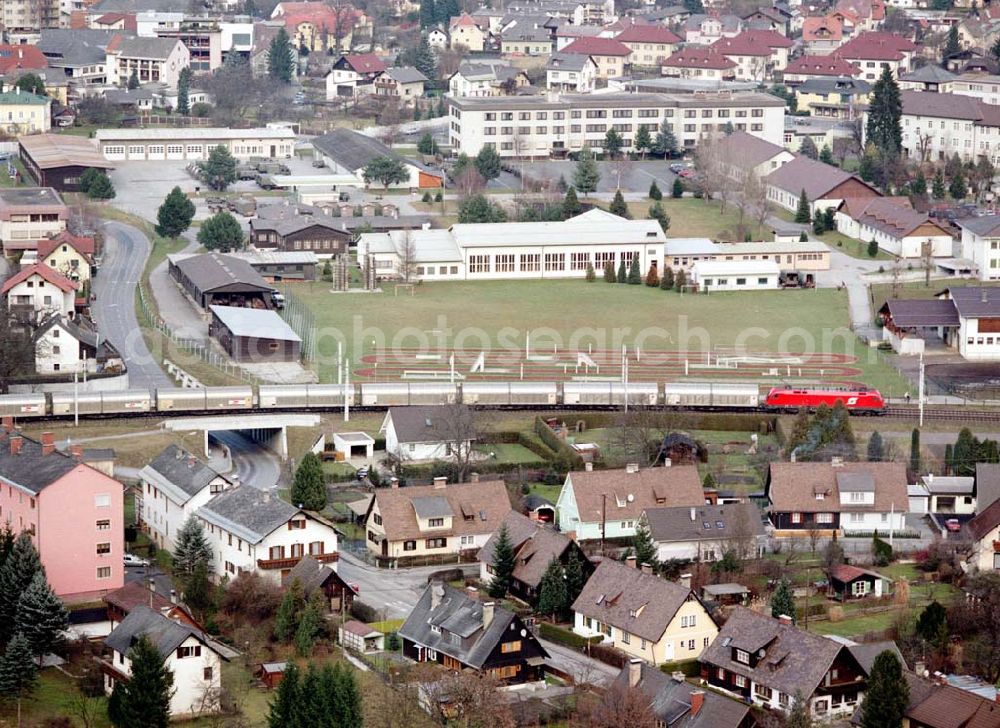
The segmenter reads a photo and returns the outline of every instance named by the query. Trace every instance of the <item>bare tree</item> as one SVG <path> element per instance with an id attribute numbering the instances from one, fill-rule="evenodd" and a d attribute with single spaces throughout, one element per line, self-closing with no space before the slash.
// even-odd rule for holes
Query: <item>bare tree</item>
<path id="1" fill-rule="evenodd" d="M 661 442 L 669 428 L 669 421 L 663 417 L 661 413 L 646 409 L 634 409 L 627 411 L 621 411 L 618 417 L 616 431 L 613 441 L 625 463 L 631 462 L 651 465 L 656 461 L 658 454 L 657 445 Z"/>
<path id="2" fill-rule="evenodd" d="M 768 184 L 755 173 L 750 173 L 747 178 L 744 185 L 744 194 L 753 201 L 754 219 L 758 235 L 761 234 L 769 216 L 772 212 L 772 205 L 768 195 Z"/>
<path id="3" fill-rule="evenodd" d="M 585 722 L 588 728 L 656 728 L 656 719 L 648 697 L 639 689 L 616 683 L 607 690 L 602 698 L 591 710 Z"/>
<path id="4" fill-rule="evenodd" d="M 810 550 L 811 554 L 815 555 L 818 544 L 823 535 L 823 531 L 815 521 L 810 524 L 806 531 L 810 545 Z"/>
<path id="5" fill-rule="evenodd" d="M 713 196 L 720 201 L 720 214 L 724 213 L 730 188 L 733 183 L 733 178 L 728 169 L 728 165 L 713 137 L 704 133 L 699 140 L 695 153 L 695 163 L 698 173 L 699 182 L 706 202 L 710 202 Z"/>
<path id="6" fill-rule="evenodd" d="M 0 368 L 0 393 L 7 393 L 10 383 L 10 379 L 16 375 L 33 372 L 36 350 L 31 326 L 17 319 L 4 300 L 0 300 Z"/>
<path id="7" fill-rule="evenodd" d="M 375 680 L 363 691 L 365 723 L 366 728 L 414 728 L 427 725 L 432 719 L 420 708 L 417 696 L 413 690 L 405 684 L 399 685 L 386 684 L 379 680 Z"/>
<path id="8" fill-rule="evenodd" d="M 417 254 L 416 244 L 411 230 L 407 228 L 402 231 L 399 252 L 399 273 L 400 277 L 404 283 L 410 283 L 416 272 Z"/>
<path id="9" fill-rule="evenodd" d="M 456 185 L 461 192 L 463 197 L 467 197 L 481 190 L 485 187 L 485 180 L 472 163 L 464 167 L 455 180 Z"/>
<path id="10" fill-rule="evenodd" d="M 919 133 L 918 131 L 916 147 L 919 155 L 919 163 L 923 164 L 928 161 L 931 151 L 931 144 L 934 137 L 929 133 Z"/>
<path id="11" fill-rule="evenodd" d="M 732 508 L 728 518 L 730 522 L 729 535 L 724 545 L 724 549 L 719 553 L 734 552 L 740 561 L 757 557 L 756 540 L 750 513 L 750 508 L 738 503 L 737 507 Z"/>
<path id="12" fill-rule="evenodd" d="M 436 717 L 451 726 L 457 726 L 461 728 L 515 728 L 516 724 L 510 705 L 503 694 L 498 691 L 500 682 L 486 674 L 456 673 L 443 678 L 427 688 L 430 710 L 436 713 Z"/>
<path id="13" fill-rule="evenodd" d="M 91 697 L 76 689 L 71 694 L 67 709 L 77 721 L 85 728 L 92 728 L 103 723 L 105 712 L 102 699 L 97 697 Z"/>
<path id="14" fill-rule="evenodd" d="M 471 470 L 475 452 L 475 444 L 478 437 L 478 429 L 474 410 L 467 405 L 456 403 L 441 406 L 439 413 L 432 423 L 433 432 L 436 438 L 445 445 L 445 458 L 455 464 L 455 474 L 458 482 L 464 482 Z"/>
<path id="15" fill-rule="evenodd" d="M 622 179 L 626 182 L 624 189 L 628 189 L 628 181 L 634 167 L 634 164 L 627 154 L 623 153 L 612 161 L 611 165 L 616 181 L 616 187 L 622 190 Z"/>

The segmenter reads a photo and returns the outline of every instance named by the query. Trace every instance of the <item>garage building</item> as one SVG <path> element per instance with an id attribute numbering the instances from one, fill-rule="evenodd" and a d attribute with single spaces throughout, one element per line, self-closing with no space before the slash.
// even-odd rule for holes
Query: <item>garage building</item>
<path id="1" fill-rule="evenodd" d="M 298 361 L 300 357 L 301 339 L 294 331 L 275 311 L 247 308 L 212 305 L 210 309 L 212 316 L 208 333 L 217 339 L 234 361 Z"/>
<path id="2" fill-rule="evenodd" d="M 249 263 L 241 259 L 216 253 L 190 256 L 182 255 L 168 257 L 170 275 L 189 295 L 197 304 L 207 311 L 214 304 L 229 306 L 243 306 L 265 309 L 271 308 L 273 287 L 266 282 Z"/>
<path id="3" fill-rule="evenodd" d="M 40 134 L 23 136 L 18 140 L 20 157 L 27 172 L 37 185 L 63 191 L 79 191 L 79 178 L 88 169 L 110 170 L 115 166 L 104 158 L 95 142 L 89 139 L 70 135 Z"/>
<path id="4" fill-rule="evenodd" d="M 214 147 L 221 145 L 227 147 L 235 158 L 243 160 L 254 158 L 275 159 L 292 158 L 297 135 L 290 129 L 282 127 L 241 129 L 219 128 L 168 128 L 158 129 L 142 128 L 100 129 L 94 134 L 104 159 L 111 161 L 158 160 L 206 160 Z"/>

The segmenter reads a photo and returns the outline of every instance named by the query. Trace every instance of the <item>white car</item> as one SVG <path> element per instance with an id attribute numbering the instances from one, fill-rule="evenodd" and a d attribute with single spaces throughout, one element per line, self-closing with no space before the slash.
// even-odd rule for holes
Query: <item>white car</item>
<path id="1" fill-rule="evenodd" d="M 416 125 L 411 124 L 404 127 L 403 132 L 408 135 L 412 135 L 416 134 L 420 132 L 420 127 Z"/>
<path id="2" fill-rule="evenodd" d="M 150 565 L 149 561 L 133 554 L 126 553 L 123 560 L 126 567 L 147 567 Z"/>

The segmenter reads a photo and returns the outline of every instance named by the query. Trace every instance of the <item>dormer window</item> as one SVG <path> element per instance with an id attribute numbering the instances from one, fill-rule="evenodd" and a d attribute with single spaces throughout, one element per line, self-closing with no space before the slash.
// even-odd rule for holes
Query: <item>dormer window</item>
<path id="1" fill-rule="evenodd" d="M 825 494 L 821 492 L 817 492 L 815 495 L 815 500 L 820 501 L 824 500 L 825 496 Z"/>
<path id="2" fill-rule="evenodd" d="M 293 519 L 288 522 L 288 530 L 304 530 L 306 527 L 306 520 L 303 518 L 299 519 Z"/>
<path id="3" fill-rule="evenodd" d="M 749 665 L 750 661 L 750 656 L 748 652 L 743 650 L 737 649 L 736 652 L 736 661 L 745 664 Z"/>
<path id="4" fill-rule="evenodd" d="M 444 524 L 444 518 L 432 518 L 428 520 L 428 524 L 430 528 L 438 527 L 442 527 Z"/>
<path id="5" fill-rule="evenodd" d="M 430 627 L 432 633 L 441 635 L 441 630 L 440 626 L 432 624 Z"/>

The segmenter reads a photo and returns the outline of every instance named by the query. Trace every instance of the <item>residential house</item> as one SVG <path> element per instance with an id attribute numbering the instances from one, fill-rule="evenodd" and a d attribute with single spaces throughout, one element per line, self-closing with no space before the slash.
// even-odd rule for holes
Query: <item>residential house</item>
<path id="1" fill-rule="evenodd" d="M 928 64 L 901 76 L 899 80 L 899 85 L 901 90 L 923 91 L 936 93 L 941 92 L 950 93 L 955 92 L 962 93 L 954 88 L 956 82 L 960 77 L 936 64 Z M 977 96 L 982 100 L 987 101 L 987 99 L 974 92 L 972 93 L 963 93 L 963 95 Z M 973 86 L 981 87 L 976 84 L 967 82 L 963 85 L 966 90 Z M 989 101 L 989 103 L 996 103 L 996 101 Z"/>
<path id="2" fill-rule="evenodd" d="M 361 654 L 370 654 L 384 651 L 385 634 L 362 622 L 355 620 L 349 620 L 338 629 L 340 643 L 345 648 Z"/>
<path id="3" fill-rule="evenodd" d="M 77 372 L 97 373 L 111 361 L 120 360 L 112 347 L 89 325 L 84 325 L 82 319 L 69 319 L 57 313 L 43 320 L 34 332 L 35 350 L 35 369 L 37 373 Z"/>
<path id="4" fill-rule="evenodd" d="M 69 211 L 56 190 L 50 187 L 17 187 L 0 189 L 0 242 L 6 255 L 10 257 L 17 251 L 36 248 L 39 240 L 56 235 L 66 229 Z"/>
<path id="5" fill-rule="evenodd" d="M 282 578 L 282 584 L 286 588 L 298 579 L 307 600 L 318 589 L 325 597 L 327 608 L 330 612 L 342 615 L 350 614 L 354 600 L 358 593 L 356 586 L 349 583 L 333 568 L 327 563 L 323 563 L 307 553 Z"/>
<path id="6" fill-rule="evenodd" d="M 862 701 L 866 684 L 866 671 L 844 643 L 795 628 L 789 619 L 775 619 L 741 607 L 735 607 L 716 638 L 701 656 L 702 676 L 711 687 L 733 694 L 750 704 L 785 713 L 790 712 L 797 694 L 806 702 L 811 715 L 819 720 L 851 715 Z"/>
<path id="7" fill-rule="evenodd" d="M 597 67 L 597 78 L 602 80 L 623 77 L 631 66 L 632 49 L 621 41 L 612 38 L 590 37 L 583 37 L 576 40 L 564 47 L 561 52 L 565 54 L 573 54 L 589 56 L 593 59 Z"/>
<path id="8" fill-rule="evenodd" d="M 850 120 L 860 116 L 867 106 L 871 85 L 867 82 L 846 77 L 836 78 L 815 78 L 804 81 L 794 88 L 798 110 L 807 111 L 814 117 Z"/>
<path id="9" fill-rule="evenodd" d="M 970 287 L 964 288 L 950 288 L 937 295 L 938 301 L 949 301 L 952 307 L 951 316 L 944 322 L 939 322 L 945 343 L 957 349 L 962 357 L 969 360 L 991 361 L 1000 359 L 1000 337 L 994 336 L 997 319 L 1000 319 L 1000 298 L 991 288 Z"/>
<path id="10" fill-rule="evenodd" d="M 118 42 L 112 41 L 107 45 L 109 82 L 126 85 L 134 74 L 141 84 L 161 82 L 172 88 L 176 89 L 181 71 L 190 65 L 190 52 L 183 42 L 176 38 L 158 38 L 117 36 Z"/>
<path id="11" fill-rule="evenodd" d="M 771 462 L 766 487 L 771 520 L 776 529 L 796 531 L 815 529 L 834 531 L 870 533 L 876 530 L 883 532 L 897 531 L 906 529 L 905 516 L 908 509 L 907 478 L 904 464 L 891 462 L 869 463 L 849 463 L 836 460 L 830 462 Z"/>
<path id="12" fill-rule="evenodd" d="M 0 128 L 9 135 L 14 136 L 48 132 L 51 127 L 51 99 L 47 96 L 42 96 L 16 89 L 0 93 Z"/>
<path id="13" fill-rule="evenodd" d="M 361 95 L 374 93 L 375 80 L 387 70 L 386 64 L 374 54 L 344 54 L 334 63 L 325 78 L 327 101 L 352 98 Z"/>
<path id="14" fill-rule="evenodd" d="M 697 262 L 772 261 L 777 264 L 781 272 L 803 272 L 807 281 L 811 272 L 830 269 L 830 250 L 821 242 L 799 242 L 797 233 L 792 241 L 782 242 L 716 243 L 706 238 L 673 238 L 668 241 L 664 253 L 664 263 L 676 271 L 682 269 L 688 272 Z"/>
<path id="15" fill-rule="evenodd" d="M 542 680 L 545 660 L 550 656 L 518 615 L 489 601 L 480 601 L 450 586 L 434 580 L 428 585 L 398 632 L 403 642 L 402 655 L 418 662 L 438 663 L 448 670 L 456 672 L 468 670 L 487 675 L 504 683 L 515 684 Z"/>
<path id="16" fill-rule="evenodd" d="M 446 30 L 439 26 L 431 27 L 427 32 L 427 36 L 428 44 L 432 50 L 444 50 L 449 47 L 449 37 Z"/>
<path id="17" fill-rule="evenodd" d="M 568 22 L 559 25 L 554 32 L 555 40 L 555 52 L 561 52 L 563 48 L 579 38 L 604 36 L 605 31 L 601 27 L 589 25 L 575 25 Z"/>
<path id="18" fill-rule="evenodd" d="M 402 407 L 390 407 L 387 411 L 379 432 L 385 434 L 386 452 L 401 461 L 423 461 L 464 457 L 470 452 L 473 442 L 473 435 L 452 422 L 455 412 L 447 406 L 406 406 Z"/>
<path id="19" fill-rule="evenodd" d="M 848 199 L 841 202 L 836 215 L 837 222 L 851 220 L 854 224 L 846 224 L 840 231 L 848 235 L 856 230 L 857 235 L 850 235 L 867 242 L 875 241 L 879 248 L 901 258 L 921 258 L 928 254 L 933 257 L 951 257 L 953 253 L 953 239 L 949 231 L 923 213 L 914 210 L 908 203 L 900 204 L 891 199 L 872 197 L 873 198 Z"/>
<path id="20" fill-rule="evenodd" d="M 993 463 L 977 463 L 975 479 L 976 512 L 982 512 L 1000 498 L 1000 465 Z"/>
<path id="21" fill-rule="evenodd" d="M 902 91 L 902 150 L 905 155 L 921 162 L 947 160 L 956 154 L 964 160 L 975 161 L 980 155 L 1000 162 L 1000 144 L 993 140 L 1000 127 L 1000 107 L 987 104 L 974 97 L 956 94 Z"/>
<path id="22" fill-rule="evenodd" d="M 293 44 L 299 48 L 305 48 L 310 52 L 325 53 L 331 50 L 336 53 L 352 48 L 354 35 L 358 31 L 370 32 L 371 22 L 364 13 L 349 4 L 345 4 L 335 7 L 319 1 L 287 2 L 283 1 L 276 4 L 270 19 L 283 22 Z"/>
<path id="23" fill-rule="evenodd" d="M 0 75 L 5 77 L 12 72 L 20 70 L 31 71 L 42 71 L 48 67 L 48 61 L 40 48 L 35 45 L 23 44 L 0 44 Z"/>
<path id="24" fill-rule="evenodd" d="M 44 263 L 36 263 L 21 270 L 6 280 L 0 289 L 0 293 L 6 299 L 9 310 L 24 321 L 39 322 L 53 315 L 71 318 L 75 315 L 75 295 L 79 285 Z"/>
<path id="25" fill-rule="evenodd" d="M 85 601 L 122 586 L 124 574 L 123 559 L 124 551 L 123 484 L 84 463 L 82 446 L 72 446 L 69 453 L 56 451 L 53 432 L 42 433 L 40 440 L 34 440 L 14 430 L 12 418 L 5 418 L 0 438 L 0 518 L 15 533 L 27 532 L 32 535 L 50 584 L 55 593 L 65 601 Z"/>
<path id="26" fill-rule="evenodd" d="M 505 63 L 492 61 L 476 62 L 463 61 L 456 72 L 449 79 L 449 92 L 452 97 L 484 97 L 512 95 L 519 89 L 528 86 L 530 82 L 525 71 Z"/>
<path id="27" fill-rule="evenodd" d="M 788 35 L 791 13 L 776 5 L 771 7 L 762 6 L 753 12 L 743 16 L 743 20 L 749 29 L 768 30 L 784 35 Z"/>
<path id="28" fill-rule="evenodd" d="M 341 220 L 310 206 L 285 204 L 258 206 L 256 217 L 249 221 L 251 245 L 260 250 L 271 250 L 285 252 L 310 251 L 316 255 L 338 257 L 346 253 L 353 233 L 344 227 Z"/>
<path id="29" fill-rule="evenodd" d="M 858 31 L 874 31 L 880 28 L 885 18 L 885 4 L 883 0 L 837 0 L 834 12 L 836 15 L 849 17 L 854 28 Z"/>
<path id="30" fill-rule="evenodd" d="M 53 237 L 39 240 L 37 244 L 37 260 L 62 274 L 71 280 L 83 283 L 89 282 L 92 276 L 93 258 L 95 251 L 95 238 L 88 236 L 79 236 L 64 230 Z"/>
<path id="31" fill-rule="evenodd" d="M 701 14 L 693 14 L 683 23 L 684 39 L 688 45 L 709 45 L 724 37 L 734 37 L 742 31 L 744 25 L 742 19 L 735 15 Z"/>
<path id="32" fill-rule="evenodd" d="M 762 83 L 771 78 L 773 73 L 782 71 L 787 66 L 789 49 L 793 44 L 791 40 L 776 32 L 759 30 L 747 30 L 731 38 L 722 38 L 712 44 L 711 49 L 737 64 L 735 69 L 736 79 Z"/>
<path id="33" fill-rule="evenodd" d="M 671 29 L 657 25 L 647 25 L 633 24 L 614 38 L 632 51 L 629 60 L 632 67 L 658 68 L 666 58 L 670 56 L 683 41 Z"/>
<path id="34" fill-rule="evenodd" d="M 829 16 L 817 16 L 805 18 L 803 22 L 802 37 L 803 46 L 806 54 L 817 56 L 827 56 L 834 52 L 845 41 L 843 23 L 837 17 Z"/>
<path id="35" fill-rule="evenodd" d="M 37 45 L 47 60 L 49 68 L 58 73 L 64 74 L 71 84 L 82 87 L 116 82 L 117 76 L 115 68 L 109 69 L 107 46 L 112 39 L 121 37 L 117 32 L 86 29 L 47 28 L 42 30 Z"/>
<path id="36" fill-rule="evenodd" d="M 450 48 L 455 49 L 464 49 L 468 52 L 481 53 L 486 49 L 487 34 L 468 13 L 464 13 L 451 19 L 449 26 Z"/>
<path id="37" fill-rule="evenodd" d="M 943 90 L 962 95 L 973 96 L 990 105 L 1000 105 L 1000 76 L 981 73 L 964 73 L 948 82 Z"/>
<path id="38" fill-rule="evenodd" d="M 375 556 L 394 560 L 439 555 L 474 554 L 484 546 L 510 511 L 510 503 L 503 480 L 477 481 L 465 484 L 448 484 L 439 479 L 431 486 L 396 487 L 377 489 L 366 516 L 366 538 L 368 549 Z"/>
<path id="39" fill-rule="evenodd" d="M 835 78 L 854 77 L 860 75 L 860 71 L 851 63 L 836 56 L 803 55 L 789 61 L 782 77 L 786 85 L 793 86 L 809 79 L 820 78 L 824 79 Z"/>
<path id="40" fill-rule="evenodd" d="M 378 140 L 347 128 L 338 128 L 312 139 L 312 144 L 316 153 L 334 173 L 351 174 L 367 187 L 369 183 L 364 180 L 364 169 L 373 158 L 388 157 L 402 161 L 410 176 L 407 181 L 391 187 L 406 189 L 421 189 L 441 187 L 443 183 L 440 171 L 431 170 L 419 163 L 402 157 Z"/>
<path id="41" fill-rule="evenodd" d="M 844 199 L 877 197 L 881 194 L 873 187 L 856 176 L 841 169 L 803 156 L 798 157 L 782 165 L 765 178 L 768 189 L 767 197 L 771 202 L 791 212 L 796 212 L 803 190 L 809 202 L 811 212 L 824 211 L 828 208 L 836 209 Z"/>
<path id="42" fill-rule="evenodd" d="M 171 589 L 170 594 L 161 594 L 143 580 L 136 580 L 124 584 L 121 588 L 104 594 L 101 600 L 105 603 L 107 620 L 112 630 L 125 619 L 135 609 L 143 606 L 166 616 L 172 620 L 179 621 L 201 630 L 201 625 L 196 621 L 183 604 L 179 603 L 176 591 Z"/>
<path id="43" fill-rule="evenodd" d="M 639 691 L 649 702 L 649 707 L 658 725 L 674 728 L 753 728 L 756 724 L 749 705 L 710 690 L 704 690 L 684 679 L 683 673 L 668 674 L 638 658 L 630 658 L 629 662 L 624 666 L 612 685 L 621 689 Z"/>
<path id="44" fill-rule="evenodd" d="M 176 544 L 175 537 L 186 521 L 211 499 L 233 485 L 229 479 L 214 470 L 194 455 L 172 443 L 138 472 L 140 495 L 137 499 L 137 516 L 158 548 L 173 551 Z"/>
<path id="45" fill-rule="evenodd" d="M 955 221 L 961 230 L 960 253 L 961 257 L 974 263 L 974 270 L 980 281 L 1000 280 L 1000 215 L 988 215 L 980 217 L 965 218 Z"/>
<path id="46" fill-rule="evenodd" d="M 425 86 L 429 81 L 420 71 L 413 67 L 392 67 L 377 77 L 374 83 L 374 93 L 378 96 L 390 96 L 398 98 L 403 106 L 411 106 L 415 104 L 417 99 L 423 97 Z"/>
<path id="47" fill-rule="evenodd" d="M 724 55 L 712 49 L 694 46 L 689 46 L 676 52 L 663 61 L 661 71 L 663 75 L 674 78 L 690 78 L 717 81 L 726 81 L 735 80 L 738 64 Z"/>
<path id="48" fill-rule="evenodd" d="M 573 54 L 553 53 L 546 66 L 546 88 L 551 91 L 588 94 L 596 88 L 597 66 L 592 57 L 580 54 Z"/>
<path id="49" fill-rule="evenodd" d="M 950 728 L 954 726 L 992 728 L 1000 727 L 1000 716 L 996 700 L 969 690 L 920 678 L 910 673 L 904 672 L 909 688 L 909 701 L 904 714 L 904 725 L 908 728 Z"/>
<path id="50" fill-rule="evenodd" d="M 647 569 L 637 568 L 633 557 L 627 564 L 611 559 L 603 559 L 572 606 L 574 614 L 574 632 L 586 637 L 603 635 L 603 642 L 633 657 L 654 665 L 670 662 L 697 659 L 717 635 L 719 630 L 706 608 L 689 587 L 659 577 Z"/>
<path id="51" fill-rule="evenodd" d="M 874 82 L 880 77 L 883 68 L 888 68 L 897 79 L 912 69 L 913 56 L 918 48 L 912 41 L 898 34 L 881 32 L 864 32 L 840 46 L 836 51 L 837 57 L 850 62 L 860 69 L 864 80 Z"/>
<path id="52" fill-rule="evenodd" d="M 1000 571 L 1000 498 L 980 511 L 967 525 L 968 532 L 972 543 L 971 553 L 967 560 L 969 566 L 979 571 Z"/>
<path id="53" fill-rule="evenodd" d="M 989 17 L 982 17 L 975 13 L 968 13 L 958 25 L 959 44 L 963 49 L 985 51 L 991 48 L 1000 37 L 1000 19 Z"/>
<path id="54" fill-rule="evenodd" d="M 265 578 L 277 582 L 307 554 L 319 562 L 335 566 L 338 560 L 337 533 L 329 522 L 290 504 L 265 491 L 244 485 L 226 489 L 199 508 L 195 514 L 201 519 L 213 552 L 212 570 L 215 579 L 234 578 L 244 572 L 258 573 Z"/>
<path id="55" fill-rule="evenodd" d="M 657 557 L 660 562 L 675 559 L 708 562 L 718 561 L 731 551 L 736 553 L 740 559 L 757 558 L 766 551 L 767 541 L 760 511 L 753 503 L 729 503 L 728 504 L 694 507 L 658 507 L 646 509 L 640 518 L 646 525 L 657 548 Z"/>
<path id="56" fill-rule="evenodd" d="M 844 563 L 833 565 L 827 572 L 828 584 L 828 596 L 833 599 L 844 602 L 854 599 L 864 598 L 868 596 L 880 597 L 890 594 L 893 580 L 877 572 Z"/>
<path id="57" fill-rule="evenodd" d="M 536 603 L 542 579 L 550 563 L 555 560 L 565 566 L 573 554 L 578 561 L 585 579 L 590 577 L 594 567 L 575 541 L 556 531 L 550 526 L 511 510 L 503 520 L 515 555 L 515 567 L 511 577 L 509 593 L 522 600 L 532 604 Z M 480 582 L 486 586 L 492 582 L 495 551 L 498 535 L 494 533 L 479 552 L 477 557 L 480 564 Z"/>
<path id="58" fill-rule="evenodd" d="M 104 675 L 104 687 L 106 695 L 111 695 L 117 682 L 127 683 L 131 677 L 132 663 L 129 653 L 139 639 L 146 638 L 152 643 L 162 657 L 165 669 L 173 675 L 173 689 L 170 695 L 169 709 L 171 718 L 217 713 L 222 710 L 221 666 L 223 660 L 228 660 L 216 648 L 208 636 L 196 626 L 170 618 L 144 605 L 135 607 L 109 634 L 104 643 L 111 655 L 99 663 Z"/>
<path id="59" fill-rule="evenodd" d="M 537 56 L 551 54 L 553 47 L 552 34 L 547 28 L 529 23 L 518 23 L 502 31 L 501 37 L 501 53 L 506 56 Z"/>
<path id="60" fill-rule="evenodd" d="M 700 507 L 706 503 L 696 466 L 682 465 L 641 469 L 633 464 L 621 469 L 597 471 L 574 471 L 568 473 L 556 504 L 559 529 L 579 542 L 597 540 L 634 537 L 637 522 L 644 511 L 660 506 Z"/>
<path id="61" fill-rule="evenodd" d="M 783 147 L 772 143 L 743 131 L 734 131 L 733 133 L 719 137 L 713 141 L 712 159 L 719 164 L 722 173 L 728 178 L 739 183 L 750 174 L 762 180 L 773 171 L 796 158 L 794 154 Z"/>

